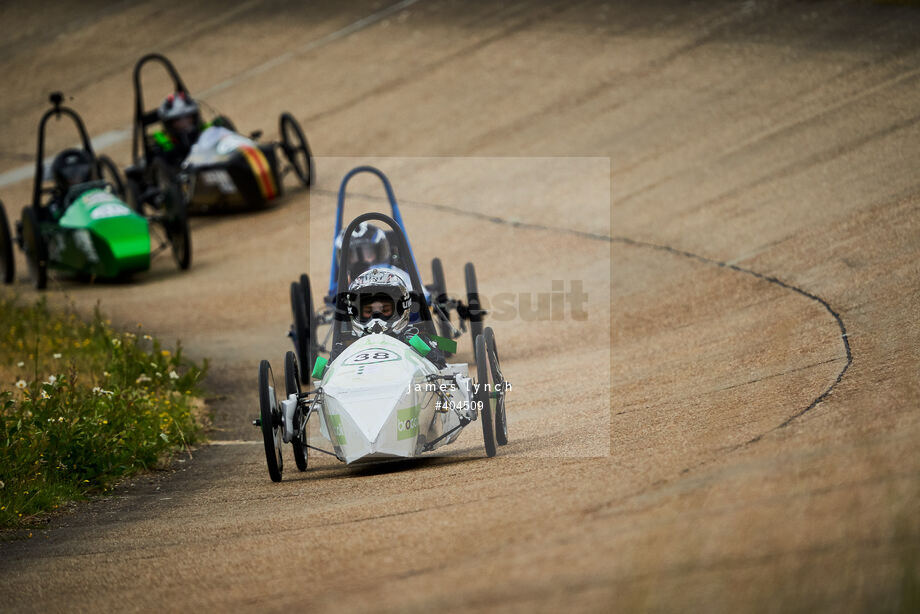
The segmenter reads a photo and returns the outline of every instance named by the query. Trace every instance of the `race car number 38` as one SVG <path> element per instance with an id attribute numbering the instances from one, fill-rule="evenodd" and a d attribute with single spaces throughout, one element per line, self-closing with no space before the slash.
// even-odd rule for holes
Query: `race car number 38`
<path id="1" fill-rule="evenodd" d="M 391 351 L 383 348 L 375 348 L 371 347 L 363 350 L 350 357 L 344 361 L 343 365 L 356 366 L 374 364 L 390 361 L 396 361 L 401 360 L 399 356 Z"/>

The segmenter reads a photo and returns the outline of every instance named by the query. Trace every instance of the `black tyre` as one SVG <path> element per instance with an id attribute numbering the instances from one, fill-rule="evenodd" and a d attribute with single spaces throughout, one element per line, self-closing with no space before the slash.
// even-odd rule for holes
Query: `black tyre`
<path id="1" fill-rule="evenodd" d="M 175 171 L 162 159 L 157 158 L 152 161 L 149 172 L 150 184 L 154 189 L 150 204 L 156 211 L 162 214 L 168 214 L 175 210 L 177 203 L 183 200 L 181 188 Z"/>
<path id="2" fill-rule="evenodd" d="M 315 309 L 312 294 L 310 279 L 307 274 L 301 274 L 299 281 L 304 295 L 304 303 L 307 315 L 310 334 L 310 342 L 309 346 L 310 350 L 311 363 L 308 367 L 312 370 L 315 360 L 319 352 L 317 337 L 317 313 Z"/>
<path id="3" fill-rule="evenodd" d="M 161 212 L 165 230 L 170 243 L 172 252 L 178 266 L 182 270 L 187 270 L 191 263 L 191 238 L 187 203 L 175 177 L 171 176 L 168 180 L 164 180 L 165 174 L 169 171 L 161 170 L 158 180 L 158 207 Z"/>
<path id="4" fill-rule="evenodd" d="M 495 430 L 496 440 L 499 445 L 506 445 L 508 441 L 508 432 L 505 405 L 506 383 L 501 370 L 493 330 L 487 326 L 484 330 L 485 343 L 489 361 L 492 389 L 490 393 L 495 422 Z"/>
<path id="5" fill-rule="evenodd" d="M 112 185 L 114 194 L 122 201 L 126 201 L 127 196 L 125 183 L 122 178 L 122 176 L 114 162 L 107 155 L 100 155 L 97 159 L 97 172 L 100 179 L 105 181 Z"/>
<path id="6" fill-rule="evenodd" d="M 144 214 L 143 202 L 141 200 L 141 187 L 134 179 L 126 178 L 125 183 L 125 194 L 123 199 L 128 206 L 134 211 L 140 215 Z"/>
<path id="7" fill-rule="evenodd" d="M 188 270 L 191 263 L 191 241 L 190 230 L 187 212 L 183 203 L 180 211 L 174 214 L 174 218 L 168 222 L 167 228 L 167 232 L 174 258 L 180 270 Z"/>
<path id="8" fill-rule="evenodd" d="M 300 279 L 300 285 L 303 292 L 305 312 L 307 317 L 307 329 L 309 332 L 307 348 L 308 359 L 309 361 L 306 367 L 309 375 L 311 373 L 319 352 L 317 337 L 317 315 L 314 307 L 310 279 L 307 274 L 301 274 Z"/>
<path id="9" fill-rule="evenodd" d="M 271 367 L 267 360 L 262 360 L 259 369 L 260 418 L 268 469 L 271 480 L 279 483 L 282 479 L 283 463 L 281 448 L 283 443 L 282 428 L 282 420 L 280 408 L 275 391 L 273 375 Z"/>
<path id="10" fill-rule="evenodd" d="M 45 289 L 47 285 L 47 267 L 48 261 L 47 246 L 41 233 L 37 215 L 33 207 L 29 206 L 23 210 L 22 229 L 23 245 L 33 285 L 39 290 Z"/>
<path id="11" fill-rule="evenodd" d="M 465 278 L 469 315 L 470 327 L 475 356 L 476 341 L 477 337 L 481 335 L 483 330 L 483 323 L 484 311 L 482 310 L 475 269 L 472 263 L 465 264 Z"/>
<path id="12" fill-rule="evenodd" d="M 288 397 L 293 394 L 301 394 L 301 388 L 299 378 L 298 364 L 294 351 L 288 351 L 285 356 L 284 375 L 285 373 L 286 395 Z M 301 432 L 296 432 L 292 442 L 295 463 L 299 471 L 305 471 L 307 466 L 306 429 Z M 298 413 L 295 427 L 300 428 L 300 422 L 304 418 Z"/>
<path id="13" fill-rule="evenodd" d="M 13 244 L 12 237 L 8 220 L 2 201 L 0 201 L 0 277 L 4 284 L 11 284 L 15 276 L 15 264 L 13 252 Z"/>
<path id="14" fill-rule="evenodd" d="M 478 335 L 474 344 L 477 369 L 477 383 L 479 387 L 474 397 L 479 409 L 479 418 L 482 424 L 484 443 L 487 457 L 494 457 L 496 452 L 495 426 L 493 420 L 493 413 L 487 384 L 490 384 L 490 372 L 488 366 L 488 358 L 485 339 L 484 335 Z"/>
<path id="15" fill-rule="evenodd" d="M 281 113 L 279 130 L 281 137 L 281 148 L 301 182 L 306 186 L 313 185 L 315 176 L 313 158 L 306 138 L 297 120 L 289 112 Z"/>
<path id="16" fill-rule="evenodd" d="M 300 378 L 303 385 L 308 386 L 312 385 L 312 366 L 315 361 L 315 352 L 312 351 L 313 345 L 310 314 L 305 303 L 305 292 L 309 293 L 309 285 L 305 291 L 301 283 L 292 281 L 290 293 L 295 338 L 295 346 L 298 355 L 300 367 Z"/>
<path id="17" fill-rule="evenodd" d="M 433 281 L 432 288 L 432 300 L 435 305 L 443 305 L 447 302 L 446 282 L 442 264 L 439 258 L 434 258 L 431 265 Z M 442 316 L 441 311 L 436 311 L 436 317 L 440 336 L 450 339 L 452 335 L 449 318 L 449 314 L 445 309 Z"/>

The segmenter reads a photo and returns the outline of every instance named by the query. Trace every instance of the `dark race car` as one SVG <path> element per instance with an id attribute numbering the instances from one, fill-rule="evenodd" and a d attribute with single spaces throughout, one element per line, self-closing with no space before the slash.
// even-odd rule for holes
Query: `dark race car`
<path id="1" fill-rule="evenodd" d="M 260 130 L 246 136 L 236 132 L 233 122 L 219 114 L 207 122 L 203 121 L 199 101 L 193 99 L 172 63 L 161 54 L 147 54 L 138 61 L 133 72 L 135 111 L 132 145 L 133 164 L 125 170 L 128 193 L 139 209 L 152 205 L 150 197 L 159 185 L 168 182 L 179 186 L 192 211 L 232 208 L 262 208 L 282 194 L 284 177 L 292 171 L 304 186 L 311 186 L 314 176 L 314 164 L 307 140 L 297 120 L 289 113 L 282 113 L 279 120 L 280 141 L 259 144 Z M 159 63 L 173 81 L 173 90 L 157 108 L 145 108 L 142 84 L 142 68 Z"/>

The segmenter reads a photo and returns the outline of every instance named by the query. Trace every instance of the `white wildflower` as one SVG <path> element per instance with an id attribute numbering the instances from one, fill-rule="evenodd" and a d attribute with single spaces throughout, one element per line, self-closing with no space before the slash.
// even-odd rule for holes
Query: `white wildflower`
<path id="1" fill-rule="evenodd" d="M 49 399 L 52 397 L 43 389 L 42 388 L 40 395 L 41 398 L 44 399 Z"/>
<path id="2" fill-rule="evenodd" d="M 112 396 L 114 393 L 110 391 L 105 390 L 100 387 L 97 386 L 92 389 L 92 392 L 95 394 L 108 396 Z"/>
<path id="3" fill-rule="evenodd" d="M 48 384 L 53 385 L 56 383 L 57 379 L 56 375 L 51 374 L 53 375 L 50 375 L 47 382 L 44 383 Z"/>
<path id="4" fill-rule="evenodd" d="M 24 380 L 20 379 L 15 384 L 18 389 L 22 390 L 26 388 L 28 383 Z"/>
<path id="5" fill-rule="evenodd" d="M 112 341 L 113 348 L 114 347 L 120 347 L 121 344 L 121 340 L 117 338 L 113 338 Z"/>
<path id="6" fill-rule="evenodd" d="M 60 359 L 62 356 L 62 354 L 60 353 L 54 353 L 53 356 L 54 359 Z"/>
<path id="7" fill-rule="evenodd" d="M 175 370 L 171 370 L 169 373 L 169 378 L 173 380 L 175 380 L 179 379 L 179 376 Z"/>
<path id="8" fill-rule="evenodd" d="M 137 378 L 135 383 L 139 383 L 150 382 L 151 378 L 145 374 L 142 374 Z"/>
<path id="9" fill-rule="evenodd" d="M 19 361 L 17 364 L 17 367 L 22 368 L 26 365 L 25 364 L 23 361 Z"/>

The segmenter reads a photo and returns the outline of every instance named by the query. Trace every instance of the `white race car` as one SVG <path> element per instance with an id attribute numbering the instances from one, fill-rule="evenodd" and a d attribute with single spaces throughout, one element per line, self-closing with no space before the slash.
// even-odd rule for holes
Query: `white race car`
<path id="1" fill-rule="evenodd" d="M 314 390 L 302 392 L 296 355 L 292 350 L 285 355 L 285 397 L 279 400 L 270 363 L 264 359 L 259 366 L 260 417 L 253 424 L 261 427 L 269 473 L 273 482 L 282 480 L 282 444 L 291 443 L 297 468 L 306 470 L 308 449 L 331 454 L 346 463 L 413 458 L 456 440 L 464 426 L 478 420 L 482 425 L 486 456 L 495 456 L 496 446 L 508 443 L 505 396 L 511 387 L 502 376 L 492 328 L 486 328 L 475 340 L 476 373 L 472 378 L 466 363 L 446 363 L 441 369 L 425 356 L 433 349 L 449 352 L 457 350 L 454 341 L 437 336 L 428 305 L 421 293 L 411 293 L 412 310 L 419 315 L 413 325 L 418 332 L 407 342 L 386 334 L 367 334 L 355 339 L 344 300 L 336 300 L 333 345 L 345 346 L 330 362 L 319 356 L 313 368 Z M 370 220 L 386 223 L 392 230 L 391 239 L 397 241 L 400 253 L 409 254 L 403 230 L 394 220 L 380 213 L 367 213 L 353 220 L 343 236 L 347 242 L 360 223 Z M 320 421 L 319 432 L 332 444 L 333 452 L 308 444 L 308 422 L 315 416 Z M 404 262 L 413 288 L 423 288 L 416 267 Z M 346 267 L 340 267 L 339 288 L 345 287 Z M 347 243 L 340 252 L 348 254 Z"/>

